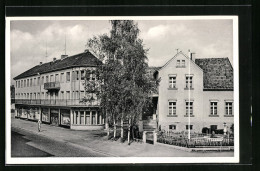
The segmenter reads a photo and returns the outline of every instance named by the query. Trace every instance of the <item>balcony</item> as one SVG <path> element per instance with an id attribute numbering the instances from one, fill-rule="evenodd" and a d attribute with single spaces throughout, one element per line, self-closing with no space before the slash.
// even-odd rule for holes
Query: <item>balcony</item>
<path id="1" fill-rule="evenodd" d="M 98 107 L 100 104 L 100 102 L 96 100 L 92 102 L 81 102 L 81 100 L 77 99 L 32 99 L 34 100 L 26 99 L 15 99 L 15 103 L 18 104 L 38 105 L 55 106 L 77 106 L 94 107 Z"/>
<path id="2" fill-rule="evenodd" d="M 47 82 L 49 83 L 44 83 L 44 89 L 47 90 L 59 90 L 60 88 L 60 82 Z"/>

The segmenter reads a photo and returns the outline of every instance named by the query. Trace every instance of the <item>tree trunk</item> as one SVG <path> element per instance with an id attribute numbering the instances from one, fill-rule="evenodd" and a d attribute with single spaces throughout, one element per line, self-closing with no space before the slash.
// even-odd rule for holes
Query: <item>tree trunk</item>
<path id="1" fill-rule="evenodd" d="M 109 130 L 110 132 L 109 128 L 108 119 L 107 110 L 106 113 L 106 118 L 105 122 L 106 120 L 105 127 L 105 128 L 107 132 L 107 133 L 108 138 L 110 134 Z"/>
<path id="2" fill-rule="evenodd" d="M 121 138 L 122 140 L 124 135 L 122 134 L 124 134 L 123 123 L 123 118 L 121 118 Z"/>
<path id="3" fill-rule="evenodd" d="M 116 120 L 114 118 L 114 138 L 116 138 Z"/>
<path id="4" fill-rule="evenodd" d="M 128 145 L 130 145 L 130 130 L 131 122 L 131 118 L 129 118 L 128 132 Z"/>

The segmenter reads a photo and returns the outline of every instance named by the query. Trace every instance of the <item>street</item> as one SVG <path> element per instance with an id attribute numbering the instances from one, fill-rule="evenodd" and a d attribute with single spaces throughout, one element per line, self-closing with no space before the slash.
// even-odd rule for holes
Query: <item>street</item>
<path id="1" fill-rule="evenodd" d="M 104 157 L 105 155 L 95 152 L 91 150 L 82 149 L 74 146 L 66 142 L 59 141 L 55 140 L 53 140 L 44 136 L 39 135 L 26 131 L 20 129 L 12 128 L 11 135 L 11 156 L 14 157 L 58 157 Z"/>
<path id="2" fill-rule="evenodd" d="M 37 123 L 35 122 L 12 118 L 11 135 L 11 151 L 12 157 L 230 157 L 234 156 L 234 151 L 218 152 L 188 152 L 172 148 L 169 146 L 155 145 L 147 143 L 133 142 L 127 146 L 127 142 L 121 143 L 118 141 L 107 140 L 106 133 L 103 131 L 79 131 L 43 124 L 42 127 L 41 132 L 38 132 Z"/>

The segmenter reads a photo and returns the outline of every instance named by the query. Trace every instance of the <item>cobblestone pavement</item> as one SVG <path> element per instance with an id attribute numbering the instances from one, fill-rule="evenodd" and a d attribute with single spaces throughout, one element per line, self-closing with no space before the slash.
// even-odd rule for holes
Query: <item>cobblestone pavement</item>
<path id="1" fill-rule="evenodd" d="M 84 157 L 84 150 L 88 151 L 85 155 L 89 155 L 90 151 L 93 156 L 98 155 L 115 157 L 119 156 L 120 157 L 232 157 L 234 154 L 234 152 L 208 152 L 204 153 L 194 152 L 188 152 L 180 150 L 165 146 L 148 144 L 134 142 L 129 145 L 125 142 L 126 143 L 120 143 L 119 141 L 115 141 L 107 140 L 106 136 L 104 131 L 81 131 L 52 126 L 46 124 L 42 124 L 42 131 L 38 132 L 36 122 L 12 118 L 11 124 L 12 130 L 16 130 L 16 132 L 30 132 L 26 136 L 36 139 L 40 139 L 29 143 L 33 146 L 39 149 L 45 149 L 42 151 L 51 152 L 55 150 L 58 155 L 63 156 L 73 156 L 69 149 L 72 148 L 79 149 L 79 155 Z M 42 146 L 45 144 L 40 141 L 42 137 L 50 139 L 50 149 L 46 149 Z M 56 142 L 60 142 L 57 148 L 51 148 L 52 143 Z"/>

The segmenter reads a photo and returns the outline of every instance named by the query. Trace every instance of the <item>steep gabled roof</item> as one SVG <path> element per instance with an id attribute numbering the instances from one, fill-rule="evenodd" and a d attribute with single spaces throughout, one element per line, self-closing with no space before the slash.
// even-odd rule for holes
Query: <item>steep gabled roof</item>
<path id="1" fill-rule="evenodd" d="M 181 51 L 179 52 L 173 57 L 168 61 L 164 64 L 166 65 L 164 65 L 158 69 L 158 71 L 162 70 L 164 68 L 174 59 L 180 54 L 181 54 L 185 57 L 201 70 L 202 70 L 197 64 L 186 55 Z"/>
<path id="2" fill-rule="evenodd" d="M 233 68 L 228 58 L 205 58 L 201 59 L 195 59 L 195 63 L 201 68 L 203 69 L 203 79 L 204 89 L 209 90 L 224 90 L 222 89 L 229 90 L 233 90 Z"/>
<path id="3" fill-rule="evenodd" d="M 87 52 L 82 53 L 67 57 L 63 59 L 58 59 L 58 60 L 42 64 L 43 65 L 38 65 L 30 69 L 15 77 L 14 80 L 23 78 L 36 75 L 39 73 L 39 74 L 46 73 L 50 72 L 64 69 L 74 67 L 94 67 L 102 63 L 102 62 L 91 53 L 89 51 L 85 51 Z"/>

